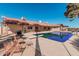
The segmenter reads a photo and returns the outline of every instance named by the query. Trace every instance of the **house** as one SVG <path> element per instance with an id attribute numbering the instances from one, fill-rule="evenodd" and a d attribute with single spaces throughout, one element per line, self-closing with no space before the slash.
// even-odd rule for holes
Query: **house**
<path id="1" fill-rule="evenodd" d="M 3 24 L 4 22 L 5 26 L 8 26 L 12 32 L 17 32 L 15 31 L 21 30 L 23 32 L 29 32 L 33 31 L 31 32 L 40 31 L 38 32 L 43 31 L 48 31 L 53 30 L 58 31 L 56 30 L 60 31 L 61 29 L 59 28 L 62 27 L 62 30 L 63 31 L 67 31 L 67 27 L 62 24 L 63 25 L 61 26 L 61 24 L 50 24 L 46 23 L 38 22 L 29 21 L 23 18 L 22 19 L 18 19 L 5 17 L 3 19 Z"/>

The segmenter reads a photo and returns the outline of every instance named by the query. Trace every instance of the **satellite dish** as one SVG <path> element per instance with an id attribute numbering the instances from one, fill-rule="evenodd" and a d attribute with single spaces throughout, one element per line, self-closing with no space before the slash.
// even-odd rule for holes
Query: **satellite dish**
<path id="1" fill-rule="evenodd" d="M 40 21 L 39 19 L 39 23 L 42 23 L 41 19 Z"/>
<path id="2" fill-rule="evenodd" d="M 27 20 L 22 16 L 21 19 L 23 20 Z"/>
<path id="3" fill-rule="evenodd" d="M 1 18 L 7 18 L 5 16 L 1 16 Z"/>

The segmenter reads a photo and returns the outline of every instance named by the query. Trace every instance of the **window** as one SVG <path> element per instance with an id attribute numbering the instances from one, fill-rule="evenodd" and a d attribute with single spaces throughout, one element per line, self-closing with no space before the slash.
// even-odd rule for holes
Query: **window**
<path id="1" fill-rule="evenodd" d="M 18 24 L 15 22 L 5 22 L 8 24 Z"/>
<path id="2" fill-rule="evenodd" d="M 38 27 L 36 27 L 34 28 L 38 30 Z"/>
<path id="3" fill-rule="evenodd" d="M 35 29 L 36 32 L 40 29 L 36 26 Z"/>
<path id="4" fill-rule="evenodd" d="M 28 26 L 28 29 L 32 29 L 31 25 L 29 28 Z"/>
<path id="5" fill-rule="evenodd" d="M 46 27 L 43 28 L 46 29 Z"/>
<path id="6" fill-rule="evenodd" d="M 49 30 L 50 30 L 49 26 L 48 29 Z"/>

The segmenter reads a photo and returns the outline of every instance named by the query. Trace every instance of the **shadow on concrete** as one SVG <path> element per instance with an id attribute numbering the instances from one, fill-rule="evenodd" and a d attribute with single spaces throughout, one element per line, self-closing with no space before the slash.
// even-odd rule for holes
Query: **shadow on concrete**
<path id="1" fill-rule="evenodd" d="M 75 39 L 73 42 L 72 40 L 70 44 L 72 44 L 74 48 L 78 50 L 79 52 L 79 39 Z"/>
<path id="2" fill-rule="evenodd" d="M 37 34 L 36 41 L 36 47 L 35 52 L 35 56 L 42 56 L 39 44 L 38 38 L 38 34 L 36 33 Z"/>

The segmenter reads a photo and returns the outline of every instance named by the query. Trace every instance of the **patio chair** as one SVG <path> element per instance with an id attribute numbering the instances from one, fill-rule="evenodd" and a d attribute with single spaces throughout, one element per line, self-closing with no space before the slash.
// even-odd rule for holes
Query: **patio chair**
<path id="1" fill-rule="evenodd" d="M 21 30 L 19 30 L 16 32 L 16 36 L 19 36 L 21 39 L 23 35 Z"/>

